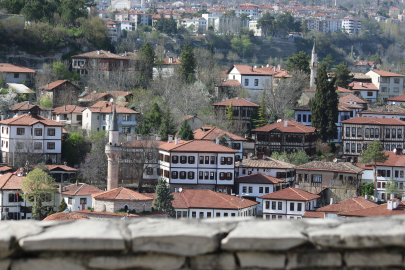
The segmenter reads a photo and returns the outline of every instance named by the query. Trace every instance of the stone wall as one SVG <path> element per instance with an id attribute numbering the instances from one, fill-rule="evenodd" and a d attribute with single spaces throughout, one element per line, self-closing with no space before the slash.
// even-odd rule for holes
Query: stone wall
<path id="1" fill-rule="evenodd" d="M 17 221 L 4 221 L 0 223 L 0 269 L 11 270 L 79 270 L 90 269 L 94 270 L 115 269 L 339 269 L 405 269 L 404 259 L 405 245 L 405 216 L 398 216 L 370 219 L 308 220 L 296 221 L 269 221 L 245 219 L 175 220 L 148 219 L 105 221 L 84 220 L 53 222 Z"/>
<path id="2" fill-rule="evenodd" d="M 124 209 L 125 205 L 128 205 L 129 210 L 136 210 L 136 213 L 140 213 L 143 212 L 143 208 L 144 204 L 146 205 L 145 210 L 146 211 L 152 211 L 152 200 L 148 201 L 118 201 L 120 200 L 112 201 L 108 201 L 96 200 L 93 198 L 94 211 L 103 212 L 104 210 L 104 203 L 106 206 L 106 212 L 111 213 L 115 213 L 122 209 Z"/>

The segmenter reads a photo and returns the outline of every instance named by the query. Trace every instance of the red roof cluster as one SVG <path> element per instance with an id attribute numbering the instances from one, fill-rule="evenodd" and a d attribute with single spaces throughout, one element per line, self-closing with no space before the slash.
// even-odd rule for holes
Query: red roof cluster
<path id="1" fill-rule="evenodd" d="M 63 192 L 62 190 L 61 194 L 77 196 L 85 196 L 89 195 L 98 194 L 102 193 L 103 191 L 95 187 L 82 183 L 77 183 L 79 184 L 74 184 L 64 187 L 63 188 Z"/>
<path id="2" fill-rule="evenodd" d="M 54 108 L 53 113 L 55 114 L 76 113 L 80 113 L 86 108 L 74 105 L 65 105 L 60 107 Z"/>
<path id="3" fill-rule="evenodd" d="M 299 123 L 289 120 L 284 120 L 265 126 L 257 128 L 252 130 L 254 132 L 269 132 L 273 130 L 278 130 L 282 132 L 293 133 L 306 133 L 315 132 L 316 128 L 303 125 Z M 287 121 L 287 125 L 285 125 L 285 121 Z"/>
<path id="4" fill-rule="evenodd" d="M 223 136 L 227 136 L 234 140 L 240 141 L 244 141 L 248 140 L 242 137 L 223 130 L 217 127 L 205 126 L 204 126 L 199 129 L 198 129 L 193 132 L 195 140 L 215 140 L 215 139 Z"/>
<path id="5" fill-rule="evenodd" d="M 113 109 L 114 105 L 116 109 L 116 113 L 121 114 L 123 113 L 128 114 L 136 114 L 140 113 L 133 110 L 117 104 L 113 104 L 112 102 L 106 101 L 99 101 L 92 106 L 87 108 L 88 109 L 92 112 L 103 113 L 112 113 L 113 111 Z"/>
<path id="6" fill-rule="evenodd" d="M 405 102 L 405 94 L 404 94 L 394 97 L 388 99 L 388 101 L 396 101 Z"/>
<path id="7" fill-rule="evenodd" d="M 323 207 L 317 209 L 318 212 L 338 212 L 336 213 L 351 211 L 357 210 L 364 209 L 377 206 L 376 205 L 376 204 L 364 198 L 364 197 L 359 196 L 357 197 L 351 198 L 337 203 L 335 204 L 327 205 Z"/>
<path id="8" fill-rule="evenodd" d="M 65 83 L 67 83 L 73 85 L 73 84 L 66 80 L 58 80 L 56 81 L 41 87 L 38 89 L 51 90 L 52 90 L 57 87 Z M 78 88 L 78 87 L 74 85 L 74 86 Z"/>
<path id="9" fill-rule="evenodd" d="M 362 90 L 373 91 L 377 91 L 379 90 L 373 83 L 369 82 L 361 82 L 355 81 L 349 84 L 349 86 L 354 90 Z"/>
<path id="10" fill-rule="evenodd" d="M 70 213 L 65 213 L 59 212 L 61 213 L 56 213 L 49 216 L 42 220 L 43 221 L 53 221 L 70 220 L 89 219 L 91 219 L 90 218 L 83 214 L 74 212 Z"/>
<path id="11" fill-rule="evenodd" d="M 371 217 L 384 216 L 405 215 L 405 202 L 401 201 L 398 207 L 392 210 L 388 210 L 387 208 L 387 204 L 377 205 L 377 206 L 364 209 L 362 209 L 338 213 L 338 215 L 352 217 Z"/>
<path id="12" fill-rule="evenodd" d="M 286 181 L 285 180 L 261 174 L 262 173 L 255 173 L 257 174 L 252 174 L 239 177 L 235 179 L 235 182 L 238 183 L 248 183 L 267 184 L 274 184 L 283 183 Z"/>
<path id="13" fill-rule="evenodd" d="M 291 201 L 309 201 L 315 199 L 320 198 L 320 196 L 295 188 L 289 187 L 275 192 L 264 195 L 258 198 L 267 199 L 290 200 Z"/>
<path id="14" fill-rule="evenodd" d="M 7 173 L 5 174 L 0 176 L 0 190 L 12 190 L 21 189 L 21 185 L 23 178 L 23 177 L 15 175 L 11 173 Z"/>
<path id="15" fill-rule="evenodd" d="M 0 63 L 0 72 L 9 73 L 36 73 L 36 71 L 32 69 L 26 67 L 18 66 L 13 64 L 7 63 Z"/>
<path id="16" fill-rule="evenodd" d="M 404 77 L 404 75 L 402 75 L 394 73 L 381 70 L 375 69 L 368 71 L 370 72 L 374 72 L 380 75 L 380 76 L 387 77 Z"/>
<path id="17" fill-rule="evenodd" d="M 74 58 L 102 58 L 119 59 L 128 59 L 130 58 L 119 56 L 121 55 L 114 54 L 110 52 L 102 50 L 98 50 L 90 52 L 89 52 L 73 56 L 71 57 Z"/>
<path id="18" fill-rule="evenodd" d="M 143 201 L 147 201 L 152 200 L 151 198 L 135 191 L 122 187 L 121 187 L 110 190 L 97 194 L 93 194 L 92 197 L 97 200 L 120 200 L 125 201 L 130 200 Z"/>
<path id="19" fill-rule="evenodd" d="M 63 128 L 64 124 L 54 121 L 39 115 L 33 114 L 23 114 L 23 115 L 13 118 L 8 119 L 1 121 L 0 120 L 0 124 L 5 125 L 26 126 L 30 126 L 35 124 L 40 123 L 46 126 L 59 126 Z"/>
<path id="20" fill-rule="evenodd" d="M 360 124 L 389 125 L 395 125 L 404 126 L 405 124 L 405 122 L 395 118 L 389 118 L 369 117 L 354 117 L 354 118 L 342 121 L 341 123 L 344 124 Z"/>
<path id="21" fill-rule="evenodd" d="M 210 141 L 202 140 L 193 140 L 187 141 L 179 140 L 177 145 L 175 144 L 175 140 L 173 140 L 173 142 L 160 145 L 158 148 L 159 149 L 167 151 L 176 152 L 194 152 L 217 153 L 237 153 L 237 151 L 219 144 L 214 143 Z"/>

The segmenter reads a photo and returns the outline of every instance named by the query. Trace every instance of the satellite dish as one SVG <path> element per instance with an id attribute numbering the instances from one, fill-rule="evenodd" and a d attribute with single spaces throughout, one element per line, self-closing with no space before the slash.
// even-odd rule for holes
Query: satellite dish
<path id="1" fill-rule="evenodd" d="M 113 98 L 110 98 L 110 102 L 113 102 Z"/>
<path id="2" fill-rule="evenodd" d="M 182 192 L 182 188 L 177 189 L 180 191 L 178 192 Z"/>
<path id="3" fill-rule="evenodd" d="M 393 153 L 396 153 L 397 151 L 396 147 L 393 151 Z"/>

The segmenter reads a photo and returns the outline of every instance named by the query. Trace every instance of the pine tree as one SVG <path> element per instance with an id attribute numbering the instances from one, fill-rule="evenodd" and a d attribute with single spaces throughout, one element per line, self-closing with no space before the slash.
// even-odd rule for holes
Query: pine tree
<path id="1" fill-rule="evenodd" d="M 190 83 L 194 82 L 194 76 L 195 72 L 196 62 L 193 50 L 188 40 L 187 41 L 181 52 L 180 57 L 180 74 L 184 81 L 188 83 Z"/>
<path id="2" fill-rule="evenodd" d="M 322 65 L 318 72 L 316 80 L 316 89 L 315 98 L 310 101 L 310 106 L 312 117 L 312 126 L 317 128 L 319 130 L 318 134 L 318 138 L 325 142 L 334 138 L 337 134 L 337 128 L 336 124 L 338 121 L 338 96 L 336 92 L 335 83 L 335 78 L 330 81 L 328 79 L 327 73 L 325 65 Z"/>
<path id="3" fill-rule="evenodd" d="M 32 215 L 33 219 L 38 220 L 42 220 L 44 218 L 43 213 L 43 209 L 42 202 L 40 198 L 37 198 L 37 199 L 34 203 L 32 207 Z"/>
<path id="4" fill-rule="evenodd" d="M 174 123 L 174 121 L 169 109 L 167 107 L 167 109 L 163 117 L 162 122 L 159 129 L 159 134 L 161 135 L 161 139 L 164 140 L 168 140 L 168 135 L 172 135 L 176 133 L 176 127 Z"/>
<path id="5" fill-rule="evenodd" d="M 350 69 L 349 69 L 343 62 L 338 65 L 335 65 L 335 70 L 334 72 L 336 80 L 336 86 L 339 86 L 347 89 L 350 82 L 353 78 L 353 75 L 350 75 L 351 73 Z"/>
<path id="6" fill-rule="evenodd" d="M 181 136 L 181 140 L 185 140 L 186 141 L 190 140 L 194 140 L 194 137 L 193 132 L 190 125 L 187 120 L 184 120 L 181 125 L 180 130 L 177 134 Z"/>
<path id="7" fill-rule="evenodd" d="M 226 118 L 229 119 L 229 124 L 232 125 L 233 123 L 234 117 L 233 102 L 232 99 L 229 106 L 226 106 Z"/>
<path id="8" fill-rule="evenodd" d="M 257 112 L 257 118 L 253 121 L 255 128 L 266 126 L 268 123 L 266 112 L 265 113 L 266 108 L 265 99 L 265 89 L 262 94 L 260 105 L 260 106 Z"/>
<path id="9" fill-rule="evenodd" d="M 51 209 L 47 215 L 47 217 L 53 214 L 54 214 L 53 209 Z"/>
<path id="10" fill-rule="evenodd" d="M 143 72 L 146 78 L 151 79 L 153 76 L 153 68 L 156 56 L 156 55 L 151 45 L 148 42 L 140 48 L 140 59 L 142 62 L 143 66 L 141 69 Z"/>
<path id="11" fill-rule="evenodd" d="M 158 183 L 155 190 L 156 195 L 156 199 L 154 201 L 154 209 L 167 212 L 169 217 L 174 217 L 175 215 L 175 211 L 172 205 L 172 201 L 174 200 L 173 196 L 170 191 L 170 189 L 166 182 L 160 177 L 158 180 Z"/>
<path id="12" fill-rule="evenodd" d="M 64 199 L 63 197 L 58 207 L 57 213 L 62 212 L 67 208 L 67 205 Z"/>
<path id="13" fill-rule="evenodd" d="M 161 124 L 161 122 L 162 114 L 161 116 L 159 105 L 155 102 L 154 102 L 150 110 L 147 114 L 143 122 L 140 126 L 137 132 L 143 135 L 148 135 L 153 132 L 157 132 L 158 131 Z"/>

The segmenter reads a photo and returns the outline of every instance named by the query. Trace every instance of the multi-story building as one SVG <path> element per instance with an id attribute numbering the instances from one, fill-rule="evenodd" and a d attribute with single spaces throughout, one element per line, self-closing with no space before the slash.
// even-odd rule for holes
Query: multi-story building
<path id="1" fill-rule="evenodd" d="M 249 216 L 253 217 L 257 215 L 257 204 L 259 203 L 239 197 L 210 190 L 196 189 L 187 189 L 183 188 L 172 194 L 174 199 L 172 204 L 176 212 L 176 218 L 198 218 L 196 219 L 211 218 Z"/>
<path id="2" fill-rule="evenodd" d="M 314 156 L 316 151 L 316 147 L 317 133 L 316 128 L 306 126 L 290 120 L 281 120 L 276 123 L 251 130 L 255 133 L 256 156 L 260 157 L 264 155 L 270 156 L 274 152 L 287 152 L 288 154 L 299 150 L 303 150 L 310 156 Z"/>
<path id="3" fill-rule="evenodd" d="M 400 13 L 400 9 L 396 7 L 391 7 L 389 10 L 389 14 L 391 18 L 397 19 Z"/>
<path id="4" fill-rule="evenodd" d="M 234 184 L 234 177 L 235 167 L 234 165 L 236 150 L 208 141 L 200 140 L 183 141 L 177 136 L 174 141 L 171 134 L 167 143 L 158 146 L 159 154 L 160 176 L 169 184 L 172 191 L 180 187 L 210 189 L 219 192 L 231 194 Z"/>
<path id="5" fill-rule="evenodd" d="M 354 67 L 357 70 L 355 71 L 361 73 L 365 73 L 367 72 L 371 69 L 376 68 L 376 64 L 375 66 L 374 62 L 368 61 L 356 61 Z"/>
<path id="6" fill-rule="evenodd" d="M 220 120 L 226 120 L 226 114 L 229 106 L 232 104 L 233 110 L 233 120 L 235 125 L 243 132 L 247 131 L 251 129 L 251 119 L 252 113 L 261 106 L 248 100 L 243 98 L 238 98 L 229 99 L 213 104 L 214 107 L 215 117 Z"/>
<path id="7" fill-rule="evenodd" d="M 235 9 L 236 16 L 237 15 L 239 17 L 243 14 L 247 14 L 249 16 L 257 16 L 259 15 L 259 11 L 257 7 L 249 6 L 241 6 Z"/>
<path id="8" fill-rule="evenodd" d="M 13 105 L 10 109 L 6 118 L 10 118 L 20 116 L 24 114 L 33 113 L 35 113 L 48 118 L 51 116 L 52 108 L 50 108 L 39 105 L 32 104 L 32 102 L 30 101 L 25 101 L 20 103 Z"/>
<path id="9" fill-rule="evenodd" d="M 233 149 L 237 151 L 235 155 L 235 162 L 243 159 L 243 143 L 248 140 L 242 137 L 223 130 L 217 127 L 208 126 L 204 126 L 198 129 L 193 132 L 195 140 L 206 140 L 210 141 L 215 142 L 221 138 L 225 139 L 228 145 L 228 147 Z"/>
<path id="10" fill-rule="evenodd" d="M 388 104 L 393 105 L 398 105 L 400 104 L 405 105 L 405 94 L 403 94 L 401 95 L 387 99 L 388 103 Z"/>
<path id="11" fill-rule="evenodd" d="M 372 102 L 376 102 L 377 100 L 379 89 L 371 82 L 362 82 L 354 81 L 349 84 L 349 88 L 353 91 L 359 93 L 363 99 Z"/>
<path id="12" fill-rule="evenodd" d="M 306 211 L 313 211 L 317 206 L 317 200 L 320 196 L 295 188 L 290 187 L 268 194 L 264 195 L 258 198 L 263 199 L 263 219 L 301 219 Z"/>
<path id="13" fill-rule="evenodd" d="M 122 11 L 120 12 L 115 14 L 115 20 L 123 23 L 127 22 L 131 22 L 131 27 L 129 27 L 125 28 L 121 27 L 121 31 L 125 29 L 125 30 L 130 31 L 134 31 L 140 26 L 144 26 L 144 25 L 148 26 L 152 26 L 152 15 L 150 14 L 146 14 L 133 11 Z"/>
<path id="14" fill-rule="evenodd" d="M 32 112 L 32 113 L 1 121 L 0 120 L 1 130 L 1 141 L 2 163 L 12 164 L 14 165 L 15 160 L 24 158 L 29 159 L 28 156 L 35 155 L 36 162 L 40 159 L 48 164 L 60 164 L 61 161 L 63 124 L 41 116 Z"/>
<path id="15" fill-rule="evenodd" d="M 86 210 L 88 206 L 93 208 L 92 201 L 92 195 L 102 193 L 103 191 L 95 187 L 88 185 L 84 183 L 80 183 L 76 182 L 76 183 L 71 185 L 65 186 L 60 186 L 58 191 L 60 195 L 64 200 L 67 205 L 67 208 L 71 211 Z"/>
<path id="16" fill-rule="evenodd" d="M 378 106 L 374 108 L 371 108 L 371 107 L 367 110 L 362 111 L 357 114 L 362 117 L 369 117 L 390 118 L 395 118 L 400 120 L 405 121 L 405 108 L 392 104 L 394 105 L 388 105 Z"/>
<path id="17" fill-rule="evenodd" d="M 106 101 L 99 101 L 92 106 L 84 109 L 82 113 L 82 128 L 88 130 L 95 130 L 97 131 L 104 130 L 108 131 L 113 120 L 111 116 L 113 111 L 113 107 L 115 107 L 117 112 L 119 133 L 123 133 L 126 134 L 131 133 L 135 133 L 135 128 L 137 124 L 136 116 L 137 112 L 131 109 Z"/>
<path id="18" fill-rule="evenodd" d="M 231 18 L 222 16 L 222 14 L 202 14 L 202 16 L 207 22 L 207 29 L 213 28 L 213 30 L 217 33 L 223 34 L 238 33 L 243 26 L 243 20 L 238 17 L 233 17 Z"/>
<path id="19" fill-rule="evenodd" d="M 348 33 L 359 34 L 361 33 L 361 20 L 353 18 L 354 17 L 346 17 L 342 19 L 341 18 L 342 26 L 342 31 L 344 31 Z"/>
<path id="20" fill-rule="evenodd" d="M 263 37 L 264 35 L 264 34 L 261 27 L 257 27 L 258 22 L 256 21 L 258 20 L 252 20 L 250 21 L 249 22 L 249 30 L 253 31 L 254 32 L 254 36 L 259 37 Z"/>
<path id="21" fill-rule="evenodd" d="M 63 124 L 66 124 L 74 126 L 82 126 L 82 112 L 87 108 L 77 106 L 75 105 L 63 105 L 65 106 L 58 107 L 53 110 L 53 115 L 52 119 Z"/>
<path id="22" fill-rule="evenodd" d="M 52 105 L 55 107 L 66 105 L 75 105 L 78 101 L 78 97 L 80 93 L 80 88 L 66 80 L 60 80 L 53 82 L 41 87 L 40 86 L 39 90 L 52 101 Z"/>
<path id="23" fill-rule="evenodd" d="M 179 24 L 184 26 L 184 27 L 193 31 L 193 32 L 197 32 L 197 31 L 199 28 L 205 31 L 207 28 L 207 22 L 205 18 L 201 17 L 196 17 L 191 19 L 187 18 L 183 18 L 180 22 L 179 20 Z"/>
<path id="24" fill-rule="evenodd" d="M 106 32 L 108 39 L 109 37 L 112 43 L 116 43 L 121 36 L 121 31 L 120 24 L 114 21 L 110 21 L 106 23 Z"/>
<path id="25" fill-rule="evenodd" d="M 18 66 L 13 64 L 7 63 L 0 63 L 0 77 L 1 77 L 4 84 L 9 83 L 17 83 L 21 84 L 24 80 L 26 85 L 30 86 L 33 82 L 33 76 L 35 75 L 36 71 L 32 69 L 26 67 Z M 0 85 L 1 88 L 5 85 Z"/>
<path id="26" fill-rule="evenodd" d="M 347 161 L 352 161 L 357 162 L 359 156 L 363 150 L 367 149 L 367 145 L 376 140 L 380 141 L 384 149 L 388 151 L 396 149 L 396 148 L 403 149 L 404 143 L 404 134 L 405 122 L 394 118 L 363 117 L 354 117 L 356 118 L 349 119 L 342 122 L 343 133 L 342 137 L 343 145 L 343 154 L 346 158 Z"/>
<path id="27" fill-rule="evenodd" d="M 390 72 L 385 71 L 376 69 L 374 69 L 367 72 L 366 75 L 370 76 L 374 85 L 379 89 L 379 98 L 385 101 L 396 96 L 403 94 L 404 75 L 397 74 Z"/>

